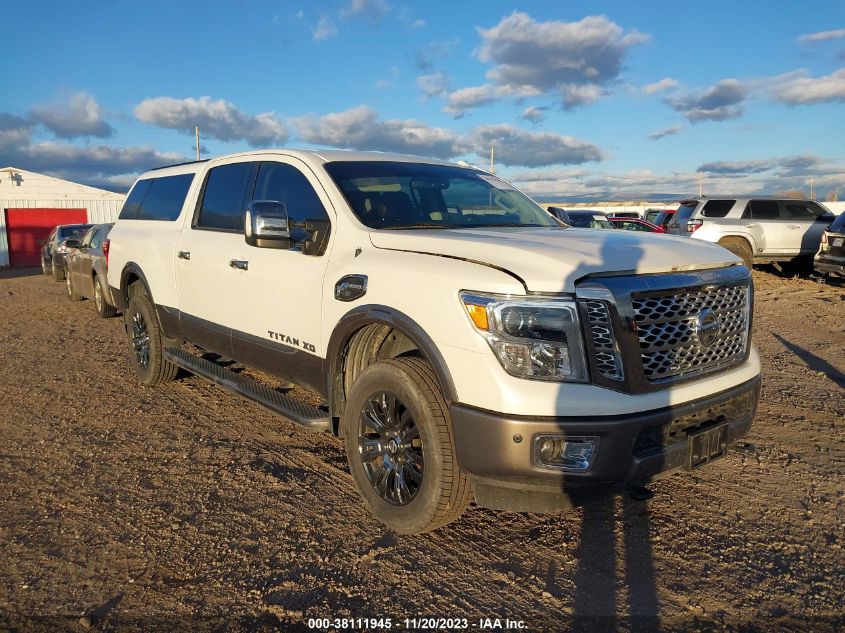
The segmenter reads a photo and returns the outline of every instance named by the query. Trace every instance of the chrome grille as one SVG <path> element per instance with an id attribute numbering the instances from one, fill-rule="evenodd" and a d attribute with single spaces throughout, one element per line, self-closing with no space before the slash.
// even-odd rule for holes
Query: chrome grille
<path id="1" fill-rule="evenodd" d="M 622 380 L 623 372 L 621 360 L 614 337 L 613 329 L 606 302 L 597 300 L 590 300 L 583 302 L 587 312 L 593 341 L 593 345 L 596 362 L 596 368 L 602 376 L 614 380 Z"/>
<path id="2" fill-rule="evenodd" d="M 748 284 L 730 286 L 706 287 L 677 292 L 641 293 L 632 295 L 632 303 L 642 357 L 643 373 L 647 380 L 654 381 L 696 373 L 703 373 L 739 361 L 744 357 L 747 343 Z M 709 311 L 714 315 L 719 327 L 708 340 L 700 330 L 699 316 Z"/>

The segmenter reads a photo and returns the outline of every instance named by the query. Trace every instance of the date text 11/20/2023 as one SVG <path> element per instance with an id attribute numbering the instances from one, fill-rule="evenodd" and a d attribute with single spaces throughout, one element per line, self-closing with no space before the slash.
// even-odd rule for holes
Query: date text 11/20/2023
<path id="1" fill-rule="evenodd" d="M 528 630 L 525 622 L 517 619 L 501 618 L 476 618 L 420 617 L 396 619 L 390 618 L 378 618 L 350 617 L 348 618 L 308 618 L 307 623 L 308 629 L 323 630 L 433 630 Z"/>

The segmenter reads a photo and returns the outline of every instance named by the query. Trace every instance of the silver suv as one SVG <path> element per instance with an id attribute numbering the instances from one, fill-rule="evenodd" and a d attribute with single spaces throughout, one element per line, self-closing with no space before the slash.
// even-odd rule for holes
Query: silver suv
<path id="1" fill-rule="evenodd" d="M 725 196 L 716 198 L 701 197 L 681 201 L 680 206 L 667 227 L 667 232 L 717 243 L 743 259 L 746 264 L 789 261 L 803 256 L 812 257 L 818 249 L 822 234 L 835 216 L 820 204 L 807 200 L 760 197 L 743 197 Z"/>

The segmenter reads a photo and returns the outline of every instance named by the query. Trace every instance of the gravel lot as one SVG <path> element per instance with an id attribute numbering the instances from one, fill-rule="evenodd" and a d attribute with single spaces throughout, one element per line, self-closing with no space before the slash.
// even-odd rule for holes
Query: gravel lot
<path id="1" fill-rule="evenodd" d="M 406 616 L 468 617 L 470 627 L 486 616 L 522 620 L 529 631 L 658 629 L 841 630 L 845 625 L 845 288 L 756 271 L 755 339 L 764 360 L 764 392 L 758 417 L 747 440 L 706 468 L 655 483 L 656 496 L 646 503 L 617 499 L 561 515 L 502 514 L 471 507 L 459 522 L 422 537 L 399 537 L 386 532 L 359 503 L 347 471 L 341 442 L 327 434 L 314 435 L 194 376 L 155 389 L 140 387 L 127 364 L 122 319 L 98 320 L 91 302 L 70 303 L 61 285 L 30 271 L 0 271 L 0 631 L 50 630 L 307 630 L 308 617 L 392 617 L 394 629 L 404 630 Z"/>

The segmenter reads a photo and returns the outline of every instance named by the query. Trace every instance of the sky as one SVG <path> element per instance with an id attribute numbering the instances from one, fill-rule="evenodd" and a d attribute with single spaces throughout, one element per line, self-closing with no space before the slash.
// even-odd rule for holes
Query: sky
<path id="1" fill-rule="evenodd" d="M 0 98 L 0 167 L 13 166 L 125 192 L 142 170 L 195 157 L 194 125 L 199 125 L 204 159 L 259 147 L 332 147 L 395 152 L 466 161 L 489 169 L 491 145 L 495 150 L 495 172 L 538 199 L 640 199 L 708 193 L 774 193 L 795 189 L 845 200 L 845 1 L 765 2 L 549 2 L 349 0 L 318 2 L 253 0 L 58 2 L 41 0 L 4 8 L 4 68 Z"/>

